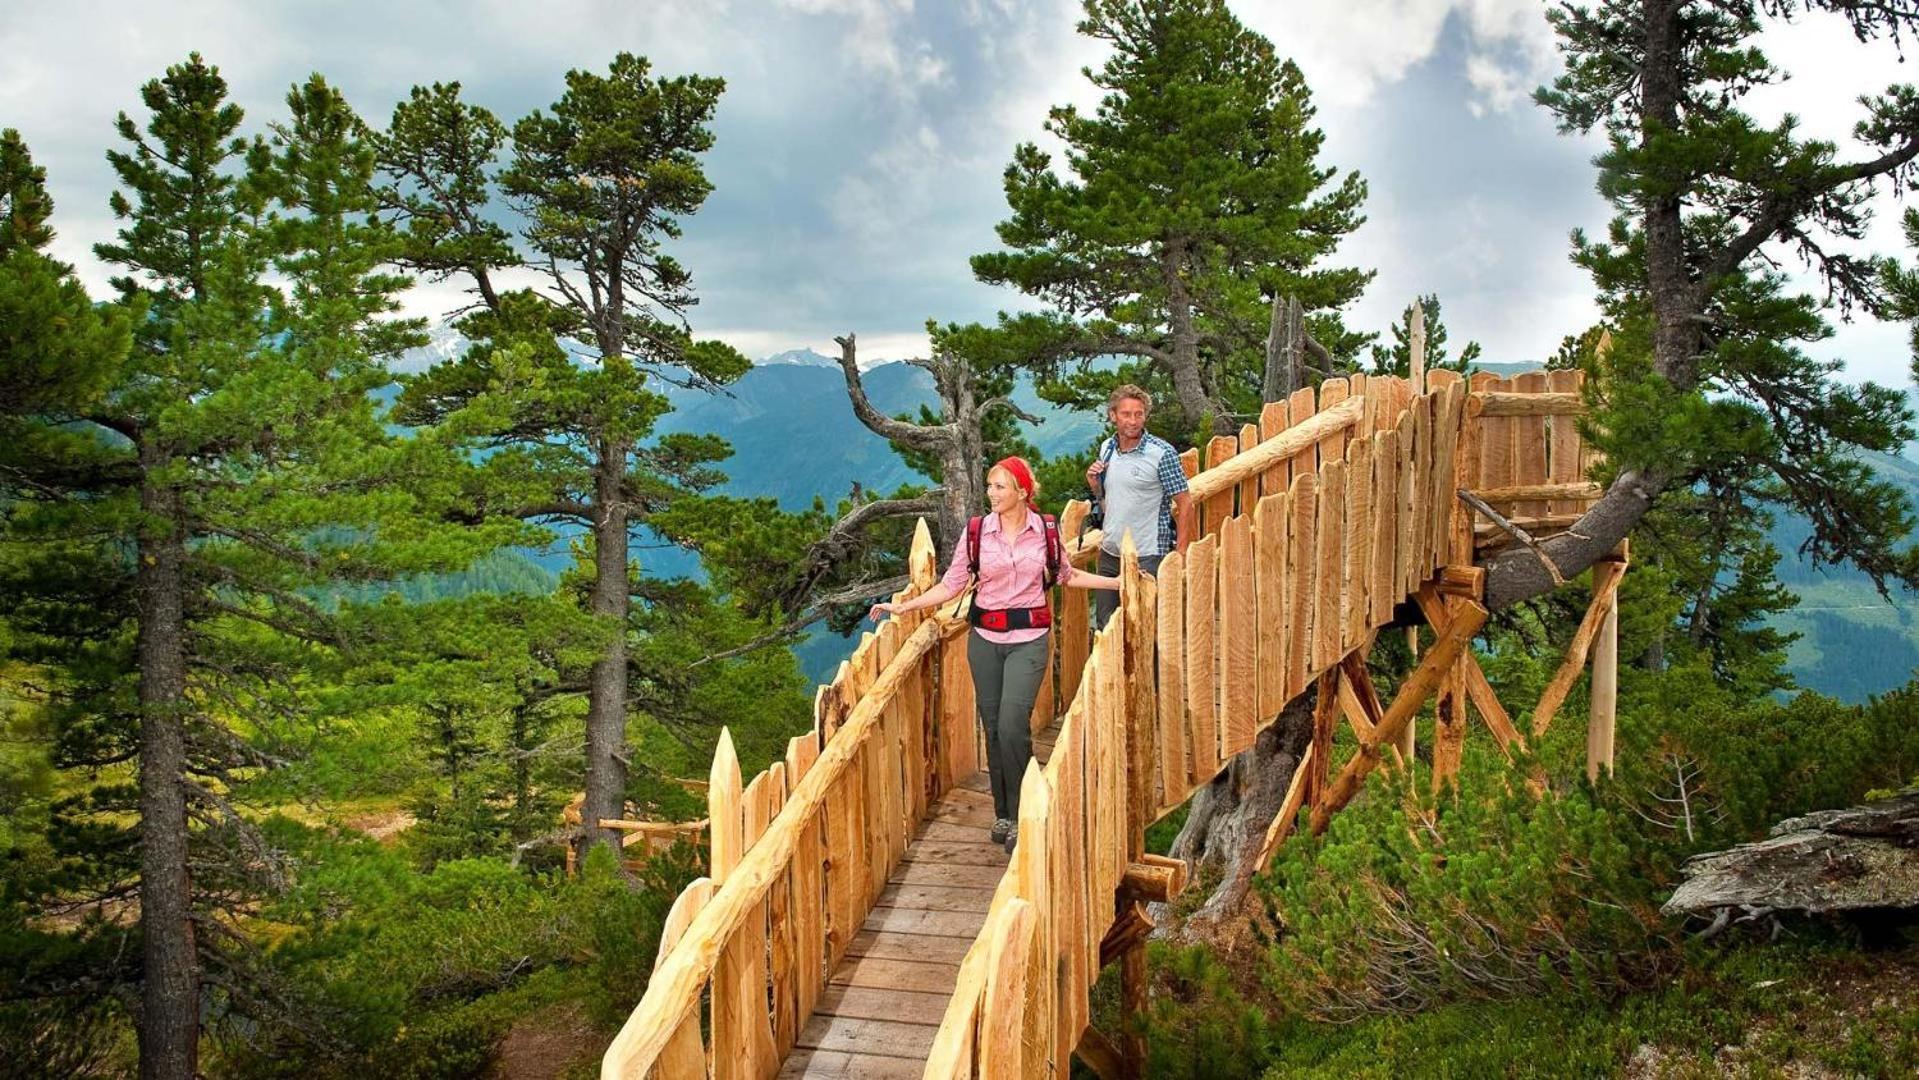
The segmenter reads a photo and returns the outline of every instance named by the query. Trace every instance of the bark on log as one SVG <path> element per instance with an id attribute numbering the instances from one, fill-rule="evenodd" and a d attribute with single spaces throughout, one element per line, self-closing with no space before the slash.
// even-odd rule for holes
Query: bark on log
<path id="1" fill-rule="evenodd" d="M 1764 840 L 1693 857 L 1681 868 L 1685 880 L 1662 909 L 1668 915 L 1718 915 L 1722 925 L 1728 912 L 1742 912 L 1745 919 L 1785 912 L 1820 914 L 1919 909 L 1919 790 L 1909 790 L 1895 797 L 1845 809 L 1821 811 L 1778 823 Z"/>
<path id="2" fill-rule="evenodd" d="M 1152 905 L 1150 913 L 1163 929 L 1163 935 L 1182 941 L 1205 940 L 1220 944 L 1246 926 L 1243 909 L 1268 826 L 1284 804 L 1287 787 L 1311 738 L 1316 694 L 1309 692 L 1290 703 L 1275 722 L 1260 732 L 1252 747 L 1236 756 L 1214 781 L 1195 793 L 1185 825 L 1171 847 L 1170 855 L 1194 866 L 1194 875 L 1218 881 L 1208 899 L 1181 924 L 1163 905 Z"/>

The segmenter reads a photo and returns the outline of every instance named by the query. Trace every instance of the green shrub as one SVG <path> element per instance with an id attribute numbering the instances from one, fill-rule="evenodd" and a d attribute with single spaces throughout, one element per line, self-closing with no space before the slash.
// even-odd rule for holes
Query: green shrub
<path id="1" fill-rule="evenodd" d="M 684 849 L 651 861 L 637 880 L 628 879 L 607 849 L 595 849 L 575 879 L 529 873 L 498 858 L 454 859 L 418 873 L 403 854 L 373 843 L 308 834 L 299 849 L 305 867 L 293 889 L 264 915 L 289 926 L 267 957 L 284 984 L 300 988 L 299 1020 L 282 1030 L 233 1039 L 227 1053 L 233 1075 L 326 1076 L 361 1074 L 416 1078 L 472 1076 L 483 1070 L 499 1037 L 525 1012 L 563 998 L 582 1001 L 595 1023 L 609 1028 L 625 1016 L 645 990 L 667 909 L 694 869 Z"/>
<path id="2" fill-rule="evenodd" d="M 1583 790 L 1537 800 L 1494 754 L 1468 753 L 1459 788 L 1465 795 L 1440 807 L 1428 792 L 1429 776 L 1419 769 L 1376 776 L 1364 797 L 1335 817 L 1326 835 L 1291 842 L 1260 884 L 1283 932 L 1268 954 L 1265 976 L 1275 997 L 1309 1016 L 1341 1020 L 1382 1011 L 1412 1012 L 1450 998 L 1636 983 L 1658 967 L 1669 938 L 1657 914 L 1656 884 L 1670 873 L 1670 863 L 1660 848 L 1639 843 L 1639 822 L 1608 799 Z"/>
<path id="3" fill-rule="evenodd" d="M 1234 987 L 1227 971 L 1202 947 L 1175 948 L 1156 942 L 1149 945 L 1148 958 L 1155 986 L 1147 1018 L 1148 1076 L 1174 1078 L 1251 1078 L 1260 1076 L 1276 1051 L 1273 1023 L 1264 1011 L 1248 1003 Z"/>

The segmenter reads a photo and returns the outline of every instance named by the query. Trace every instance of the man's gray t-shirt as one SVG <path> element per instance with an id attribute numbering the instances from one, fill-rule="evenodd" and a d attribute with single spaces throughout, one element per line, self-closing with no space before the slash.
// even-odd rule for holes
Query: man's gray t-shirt
<path id="1" fill-rule="evenodd" d="M 1119 451 L 1111 436 L 1101 447 L 1101 457 L 1109 461 L 1102 477 L 1104 519 L 1102 549 L 1111 554 L 1118 554 L 1122 538 L 1130 528 L 1138 554 L 1143 557 L 1163 554 L 1173 549 L 1175 538 L 1171 499 L 1188 487 L 1176 453 L 1170 444 L 1148 433 L 1131 451 Z"/>

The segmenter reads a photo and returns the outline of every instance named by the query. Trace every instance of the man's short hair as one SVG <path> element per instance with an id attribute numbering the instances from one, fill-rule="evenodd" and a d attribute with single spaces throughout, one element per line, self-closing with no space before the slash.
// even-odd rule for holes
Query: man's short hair
<path id="1" fill-rule="evenodd" d="M 1109 395 L 1108 404 L 1109 412 L 1115 410 L 1120 402 L 1127 399 L 1133 399 L 1139 401 L 1150 416 L 1152 405 L 1152 399 L 1148 392 L 1137 385 L 1128 383 L 1117 386 Z"/>

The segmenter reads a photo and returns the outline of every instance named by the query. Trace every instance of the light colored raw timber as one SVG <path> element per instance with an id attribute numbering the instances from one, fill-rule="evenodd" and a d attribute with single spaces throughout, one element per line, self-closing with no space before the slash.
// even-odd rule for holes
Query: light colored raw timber
<path id="1" fill-rule="evenodd" d="M 668 914 L 652 983 L 603 1059 L 602 1077 L 920 1076 L 1053 1078 L 1068 1075 L 1074 1055 L 1103 1075 L 1137 1074 L 1143 1060 L 1145 902 L 1165 901 L 1184 887 L 1186 866 L 1144 852 L 1144 828 L 1208 784 L 1288 706 L 1313 695 L 1313 735 L 1257 851 L 1262 866 L 1287 842 L 1302 811 L 1318 832 L 1382 761 L 1403 761 L 1414 719 L 1437 693 L 1441 700 L 1435 775 L 1451 773 L 1472 707 L 1509 757 L 1527 748 L 1469 647 L 1486 618 L 1472 549 L 1481 539 L 1458 494 L 1466 490 L 1532 524 L 1571 516 L 1597 496 L 1576 421 L 1576 372 L 1513 381 L 1432 371 L 1411 380 L 1382 376 L 1332 381 L 1263 408 L 1259 424 L 1213 442 L 1202 472 L 1196 454 L 1181 455 L 1203 514 L 1203 537 L 1143 576 L 1131 543 L 1123 544 L 1121 616 L 1094 634 L 1082 590 L 1058 595 L 1050 686 L 1033 715 L 1036 758 L 1022 775 L 1018 841 L 1011 855 L 987 837 L 992 818 L 959 605 L 893 619 L 865 636 L 815 699 L 814 721 L 764 773 L 742 778 L 730 732 L 722 734 L 707 781 L 705 823 L 605 822 L 634 836 L 707 834 L 708 874 L 685 889 Z M 1546 723 L 1591 658 L 1594 680 L 1588 771 L 1610 768 L 1620 553 L 1595 569 L 1592 605 L 1533 718 Z M 1434 637 L 1385 706 L 1365 660 L 1382 629 L 1398 633 L 1422 614 Z M 1091 992 L 1105 963 L 1119 964 L 1119 1028 L 1092 1028 Z M 915 533 L 906 598 L 934 584 L 932 540 L 923 524 Z M 1099 534 L 1078 535 L 1084 504 L 1063 512 L 1069 560 L 1089 566 Z M 1342 715 L 1355 737 L 1334 739 Z"/>

